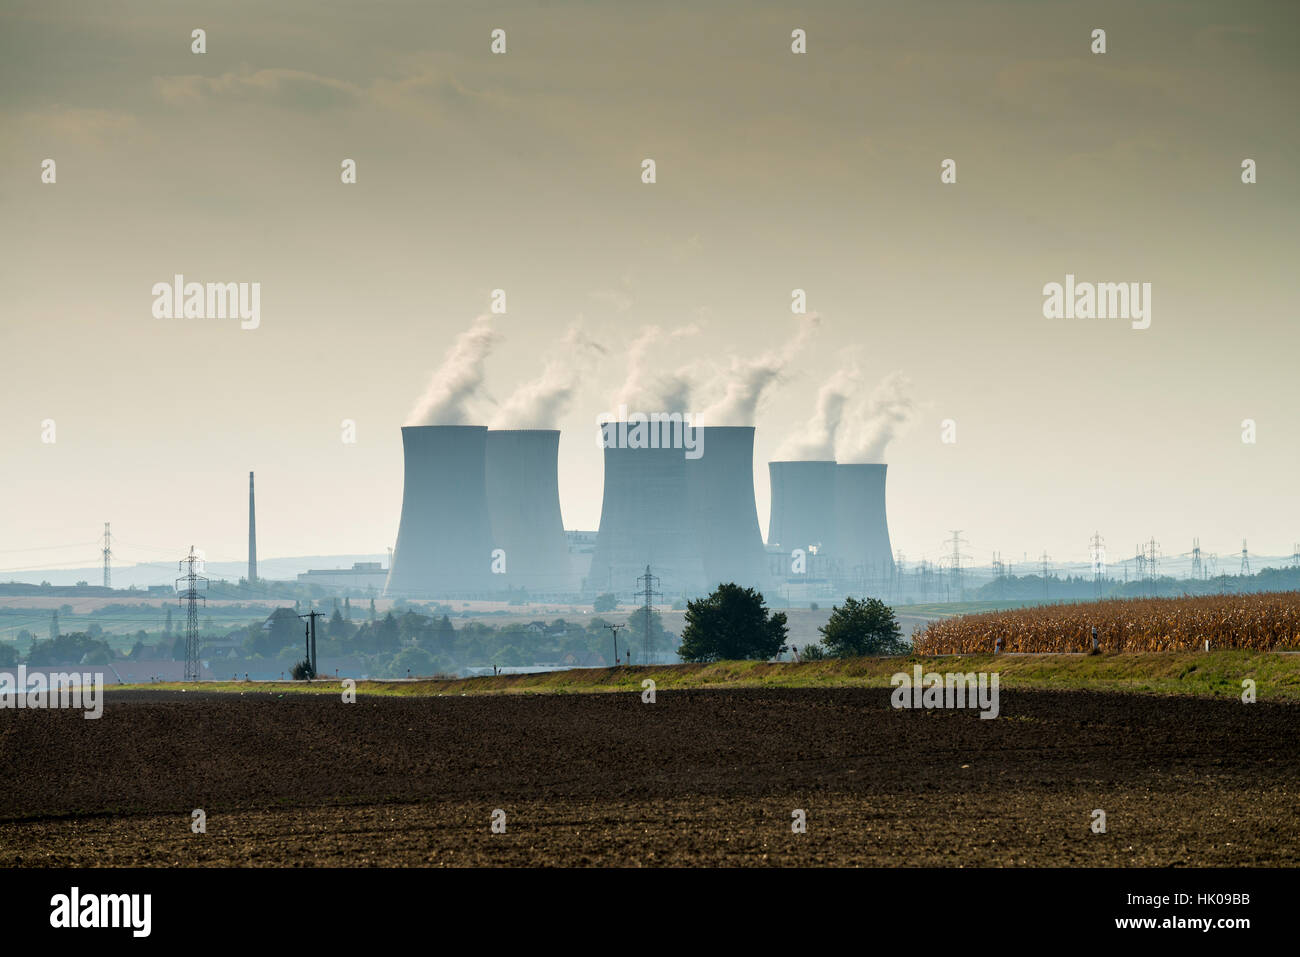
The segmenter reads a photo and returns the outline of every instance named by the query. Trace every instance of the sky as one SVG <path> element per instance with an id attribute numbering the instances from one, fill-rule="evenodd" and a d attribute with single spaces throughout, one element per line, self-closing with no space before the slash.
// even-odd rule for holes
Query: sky
<path id="1" fill-rule="evenodd" d="M 477 323 L 491 326 L 491 343 L 462 411 L 484 424 L 517 411 L 541 380 L 561 387 L 543 415 L 563 431 L 559 480 L 566 528 L 597 528 L 603 482 L 594 421 L 629 393 L 630 369 L 687 382 L 690 411 L 727 409 L 756 425 L 755 488 L 761 526 L 768 520 L 767 460 L 808 442 L 821 387 L 847 381 L 840 449 L 887 461 L 890 535 L 909 563 L 943 554 L 952 529 L 961 529 L 971 558 L 1085 560 L 1094 531 L 1115 557 L 1154 537 L 1168 556 L 1189 551 L 1194 535 L 1208 552 L 1290 555 L 1299 538 L 1296 280 L 1300 63 L 1293 51 L 1300 6 L 1290 2 L 581 3 L 0 2 L 0 437 L 7 495 L 0 496 L 0 577 L 22 568 L 95 564 L 94 540 L 111 520 L 120 561 L 178 558 L 194 543 L 215 561 L 245 556 L 247 471 L 256 470 L 262 556 L 381 553 L 395 540 L 402 490 L 401 434 L 447 353 Z M 189 281 L 260 283 L 260 321 L 155 317 L 153 286 L 180 273 Z M 1151 283 L 1151 321 L 1044 318 L 1044 284 L 1082 281 Z M 746 402 L 729 401 L 742 379 L 764 386 Z M 791 313 L 793 289 L 805 290 L 808 315 Z M 494 289 L 506 291 L 506 313 L 490 314 Z M 492 30 L 506 31 L 506 53 L 491 53 Z M 807 53 L 792 53 L 792 30 L 806 31 Z M 206 53 L 192 53 L 192 30 L 206 30 Z M 356 183 L 340 182 L 343 160 L 356 161 Z M 1241 182 L 1245 158 L 1255 160 L 1257 183 Z M 1106 53 L 1091 53 L 1096 28 L 1106 30 Z M 655 160 L 656 183 L 641 182 L 644 159 Z M 56 161 L 56 182 L 42 183 L 43 160 Z M 956 183 L 940 182 L 945 159 L 955 161 Z"/>

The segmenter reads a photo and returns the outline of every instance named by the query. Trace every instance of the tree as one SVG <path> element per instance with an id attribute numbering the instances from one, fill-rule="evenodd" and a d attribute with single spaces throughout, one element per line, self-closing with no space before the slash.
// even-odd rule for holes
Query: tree
<path id="1" fill-rule="evenodd" d="M 407 647 L 394 656 L 386 670 L 392 677 L 406 677 L 408 670 L 412 677 L 424 677 L 433 675 L 437 670 L 437 664 L 433 656 L 418 647 Z"/>
<path id="2" fill-rule="evenodd" d="M 115 656 L 106 642 L 94 639 L 84 633 L 72 633 L 47 641 L 36 641 L 28 651 L 27 664 L 33 667 L 41 667 L 68 664 L 93 663 L 105 664 Z"/>
<path id="3" fill-rule="evenodd" d="M 819 628 L 826 651 L 831 657 L 854 657 L 904 654 L 908 649 L 908 643 L 901 637 L 901 630 L 892 609 L 877 598 L 855 599 L 848 596 L 842 606 L 833 606 L 829 621 Z"/>
<path id="4" fill-rule="evenodd" d="M 649 630 L 650 638 L 649 649 L 652 656 L 660 652 L 674 650 L 675 636 L 664 629 L 660 614 L 652 608 L 649 614 Z M 630 647 L 640 656 L 645 648 L 646 614 L 643 608 L 630 614 L 628 620 L 628 626 L 624 639 Z"/>
<path id="5" fill-rule="evenodd" d="M 0 642 L 0 667 L 16 667 L 19 663 L 19 655 L 16 648 L 10 641 Z"/>
<path id="6" fill-rule="evenodd" d="M 374 621 L 376 617 L 375 599 L 371 598 L 369 602 L 369 620 Z"/>
<path id="7" fill-rule="evenodd" d="M 52 612 L 49 633 L 50 640 L 54 640 L 58 638 L 60 634 L 60 630 L 58 614 L 57 610 Z"/>
<path id="8" fill-rule="evenodd" d="M 352 610 L 350 602 L 350 597 L 345 597 L 344 606 L 344 618 L 348 621 L 352 621 Z"/>
<path id="9" fill-rule="evenodd" d="M 376 652 L 397 652 L 401 646 L 399 623 L 390 610 L 385 616 L 374 628 L 374 648 Z"/>
<path id="10" fill-rule="evenodd" d="M 598 596 L 593 603 L 593 609 L 596 613 L 615 611 L 618 607 L 618 599 L 614 593 L 607 592 Z"/>
<path id="11" fill-rule="evenodd" d="M 785 643 L 787 632 L 785 613 L 769 614 L 762 595 L 751 588 L 744 588 L 734 583 L 721 584 L 709 597 L 688 602 L 679 655 L 686 661 L 702 662 L 743 659 L 767 660 L 776 655 Z"/>

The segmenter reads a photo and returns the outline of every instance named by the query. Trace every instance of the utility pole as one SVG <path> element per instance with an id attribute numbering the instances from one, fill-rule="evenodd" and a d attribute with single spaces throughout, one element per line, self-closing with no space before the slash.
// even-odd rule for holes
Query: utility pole
<path id="1" fill-rule="evenodd" d="M 324 613 L 313 610 L 307 614 L 297 616 L 309 620 L 306 639 L 306 659 L 309 663 L 312 677 L 316 676 L 318 672 L 317 665 L 317 658 L 316 619 L 325 617 Z"/>
<path id="2" fill-rule="evenodd" d="M 103 558 L 103 585 L 106 589 L 111 587 L 111 540 L 110 523 L 104 522 L 104 530 L 102 554 Z"/>
<path id="3" fill-rule="evenodd" d="M 196 567 L 202 560 L 191 545 L 189 556 L 178 563 L 178 569 L 186 573 L 176 580 L 179 601 L 187 606 L 185 681 L 198 681 L 200 676 L 198 620 L 198 602 L 206 602 L 206 598 L 202 592 L 206 590 L 208 579 L 196 573 Z"/>
<path id="4" fill-rule="evenodd" d="M 650 622 L 652 599 L 656 596 L 662 598 L 662 593 L 655 591 L 653 586 L 660 582 L 659 578 L 652 575 L 651 568 L 648 564 L 644 575 L 636 579 L 639 585 L 644 581 L 644 586 L 641 590 L 644 600 L 643 662 L 649 665 L 651 649 Z"/>
<path id="5" fill-rule="evenodd" d="M 994 550 L 992 558 L 992 570 L 997 592 L 999 598 L 1005 598 L 1005 567 L 1000 557 L 1000 552 Z"/>
<path id="6" fill-rule="evenodd" d="M 1247 543 L 1246 539 L 1243 539 L 1241 554 L 1241 564 L 1239 573 L 1242 578 L 1252 575 L 1248 556 Z"/>
<path id="7" fill-rule="evenodd" d="M 1192 552 L 1192 557 L 1191 578 L 1198 580 L 1204 578 L 1202 555 L 1198 537 L 1194 539 L 1194 546 Z"/>
<path id="8" fill-rule="evenodd" d="M 1044 594 L 1045 600 L 1050 597 L 1049 584 L 1049 565 L 1050 559 L 1048 554 L 1045 549 L 1041 556 L 1041 562 L 1044 590 Z"/>
<path id="9" fill-rule="evenodd" d="M 614 657 L 614 666 L 617 667 L 618 663 L 617 638 L 617 634 L 620 629 L 627 626 L 623 624 L 606 624 L 605 627 L 613 632 Z"/>

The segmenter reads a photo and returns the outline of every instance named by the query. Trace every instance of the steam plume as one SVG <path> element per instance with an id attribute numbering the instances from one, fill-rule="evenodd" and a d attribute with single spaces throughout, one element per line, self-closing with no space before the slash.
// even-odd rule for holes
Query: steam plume
<path id="1" fill-rule="evenodd" d="M 406 425 L 460 425 L 473 424 L 466 407 L 467 402 L 480 392 L 485 374 L 485 362 L 501 335 L 491 326 L 491 316 L 481 314 L 457 338 L 445 355 L 442 364 L 434 371 L 424 394 L 413 408 L 407 419 Z"/>
<path id="2" fill-rule="evenodd" d="M 882 463 L 886 447 L 911 423 L 915 410 L 915 404 L 911 396 L 912 382 L 900 372 L 894 372 L 885 377 L 867 399 L 857 404 L 849 415 L 849 419 L 841 433 L 837 459 L 846 463 Z"/>
<path id="3" fill-rule="evenodd" d="M 860 378 L 858 370 L 855 366 L 838 370 L 819 388 L 814 414 L 801 430 L 789 436 L 776 452 L 777 460 L 794 460 L 799 461 L 830 460 L 835 458 L 835 438 L 851 395 L 858 387 Z"/>
<path id="4" fill-rule="evenodd" d="M 704 425 L 754 425 L 758 404 L 764 393 L 771 385 L 779 381 L 788 365 L 803 347 L 820 322 L 819 314 L 811 313 L 801 319 L 798 330 L 784 346 L 750 359 L 732 358 L 723 396 L 703 412 Z"/>
<path id="5" fill-rule="evenodd" d="M 666 339 L 670 344 L 697 334 L 699 327 L 688 325 L 671 330 L 666 336 L 659 326 L 647 326 L 628 348 L 626 379 L 616 398 L 616 405 L 626 405 L 631 411 L 652 412 L 688 412 L 697 377 L 690 368 L 679 368 L 673 371 L 662 371 L 649 359 L 652 347 Z"/>
<path id="6" fill-rule="evenodd" d="M 559 347 L 548 360 L 540 376 L 532 381 L 521 384 L 502 406 L 493 421 L 491 428 L 512 429 L 544 429 L 555 428 L 578 386 L 583 372 L 597 356 L 607 351 L 587 335 L 576 321 L 569 328 Z"/>

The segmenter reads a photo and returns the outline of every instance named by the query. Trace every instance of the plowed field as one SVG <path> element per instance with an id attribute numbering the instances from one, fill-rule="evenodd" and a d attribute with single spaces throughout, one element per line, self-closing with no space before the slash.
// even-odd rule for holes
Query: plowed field
<path id="1" fill-rule="evenodd" d="M 110 692 L 102 719 L 85 721 L 79 711 L 2 711 L 0 719 L 0 864 L 9 865 L 764 865 L 1279 865 L 1300 863 L 1300 761 L 1294 757 L 1300 714 L 1296 705 L 1088 692 L 1002 691 L 1000 717 L 982 721 L 976 711 L 893 711 L 888 689 L 661 691 L 654 705 L 628 694 L 362 697 L 351 705 L 334 696 Z M 191 833 L 191 811 L 200 807 L 207 814 L 207 833 Z M 1106 834 L 1091 831 L 1094 808 L 1106 813 Z M 791 832 L 795 809 L 806 812 L 807 833 Z M 505 811 L 505 833 L 492 833 L 491 815 Z"/>

